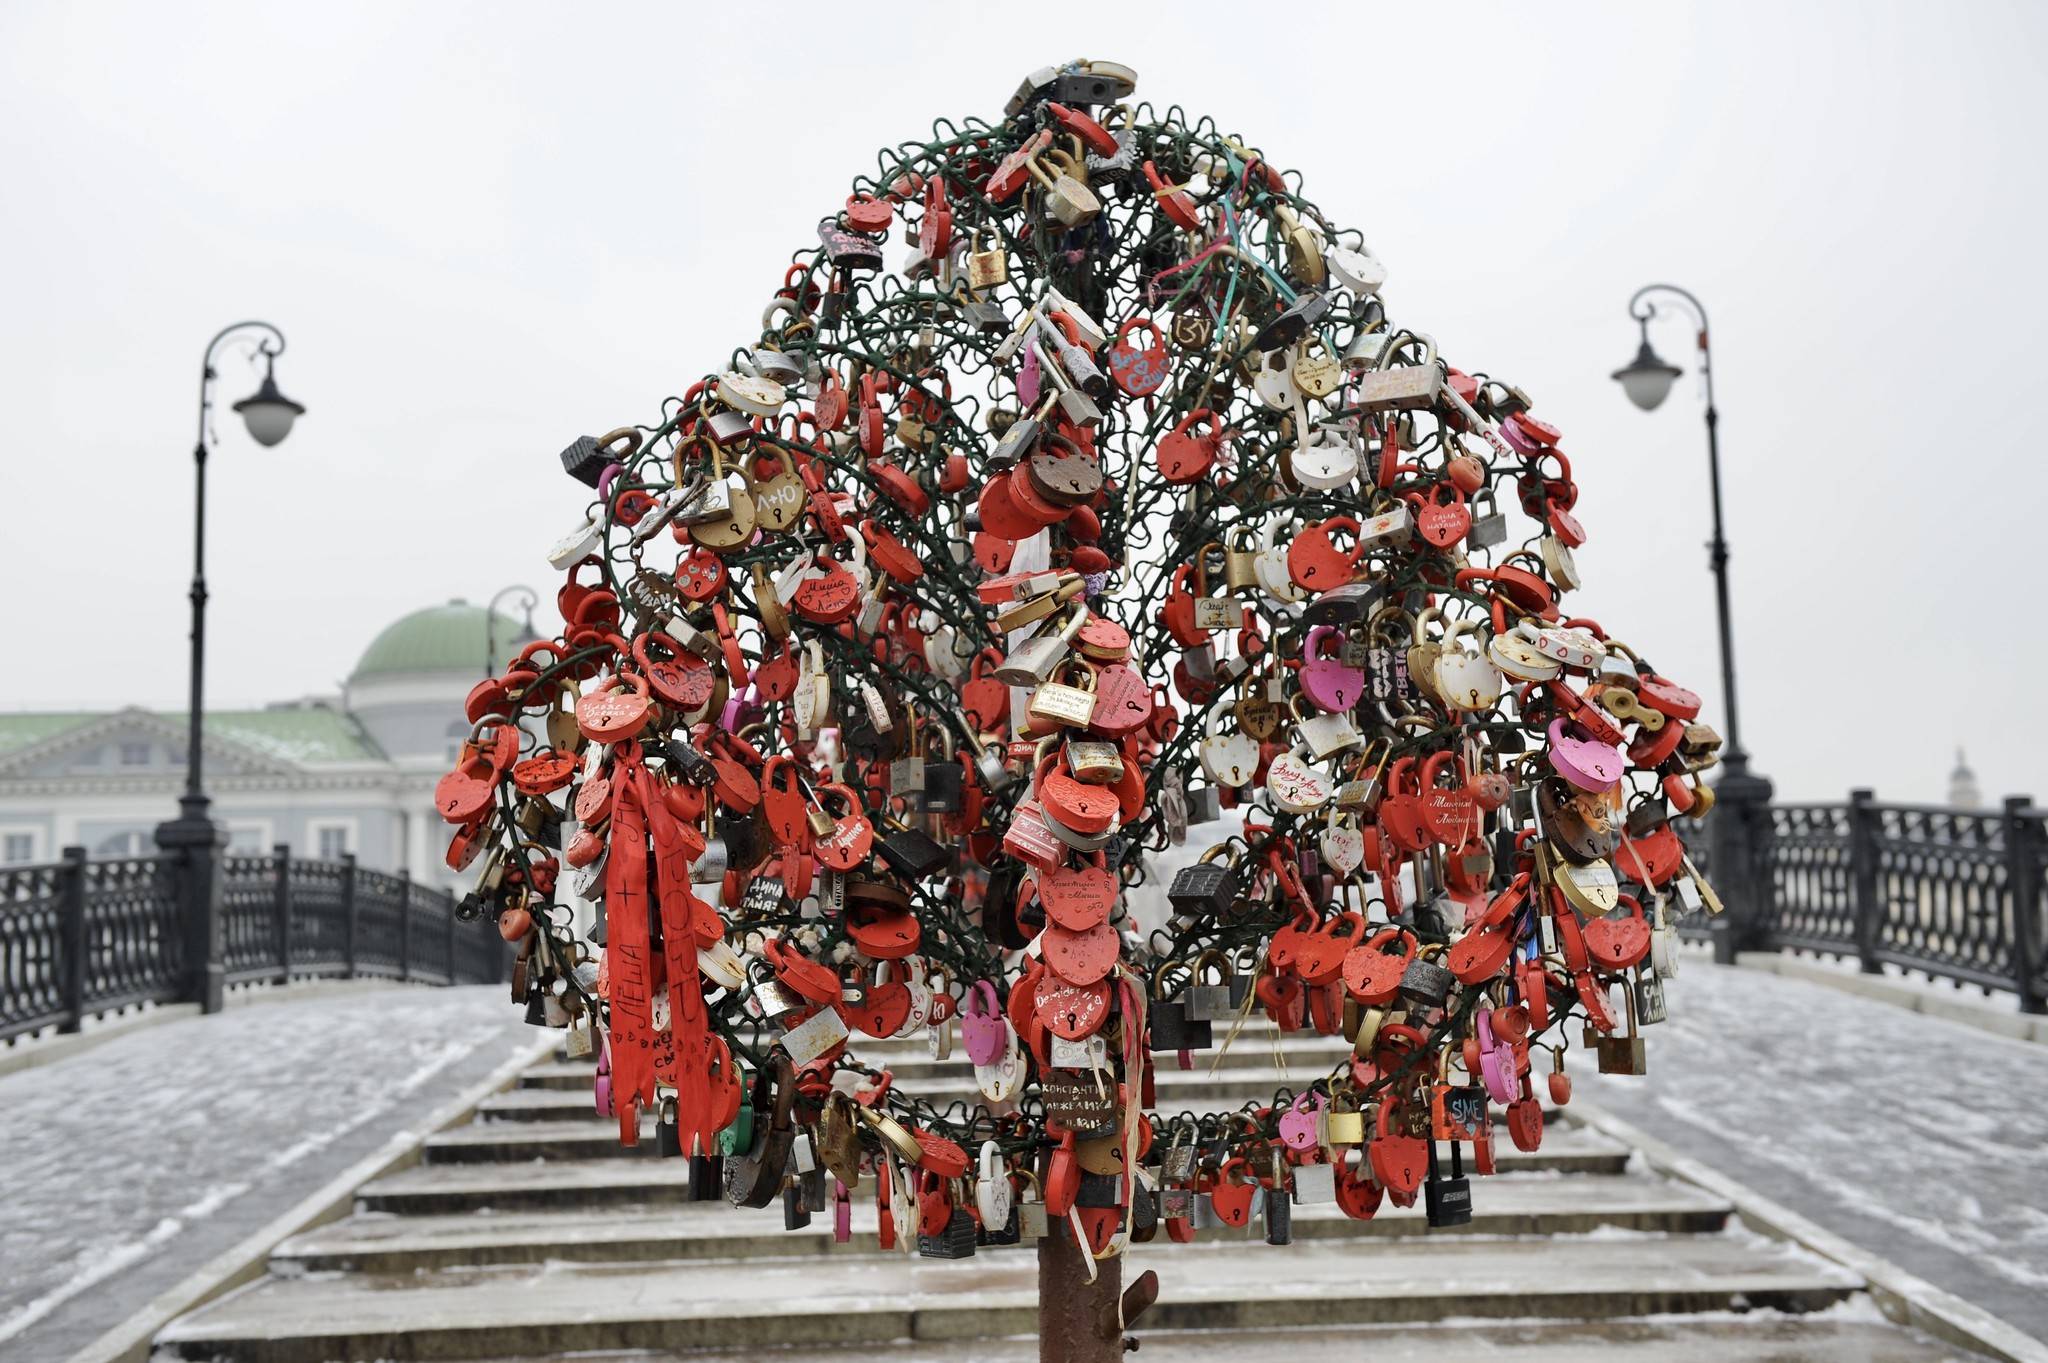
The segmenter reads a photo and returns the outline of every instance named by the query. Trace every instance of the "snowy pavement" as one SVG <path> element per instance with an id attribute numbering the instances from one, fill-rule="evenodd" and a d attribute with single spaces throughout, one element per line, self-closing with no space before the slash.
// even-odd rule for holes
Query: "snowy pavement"
<path id="1" fill-rule="evenodd" d="M 1671 1020 L 1645 1029 L 1650 1071 L 1645 1077 L 1600 1076 L 1574 1052 L 1570 1066 L 1577 1089 L 1612 1113 L 1844 1237 L 2039 1337 L 2048 1338 L 2048 1096 L 2048 1049 L 1789 977 L 1715 965 L 1689 954 L 1669 987 Z"/>
<path id="2" fill-rule="evenodd" d="M 532 1043 L 533 1033 L 500 986 L 436 989 L 392 986 L 254 1003 L 210 1017 L 185 1018 L 127 1033 L 79 1055 L 0 1078 L 0 1358 L 30 1363 L 63 1359 L 127 1316 Z"/>

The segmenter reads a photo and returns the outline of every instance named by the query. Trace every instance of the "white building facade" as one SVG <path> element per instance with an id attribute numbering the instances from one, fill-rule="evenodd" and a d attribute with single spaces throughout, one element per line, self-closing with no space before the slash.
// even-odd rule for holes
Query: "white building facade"
<path id="1" fill-rule="evenodd" d="M 451 829 L 432 808 L 433 785 L 449 770 L 466 730 L 463 699 L 484 673 L 494 643 L 499 665 L 533 635 L 518 621 L 459 600 L 408 614 L 382 631 L 365 649 L 339 695 L 280 702 L 258 710 L 208 712 L 204 732 L 204 784 L 235 851 L 264 852 L 283 842 L 297 855 L 331 859 L 352 852 L 362 865 L 449 887 L 456 882 L 441 861 Z M 153 851 L 155 825 L 175 816 L 185 777 L 186 715 L 131 707 L 113 711 L 0 714 L 0 865 L 52 861 L 69 845 L 81 845 L 95 858 Z"/>

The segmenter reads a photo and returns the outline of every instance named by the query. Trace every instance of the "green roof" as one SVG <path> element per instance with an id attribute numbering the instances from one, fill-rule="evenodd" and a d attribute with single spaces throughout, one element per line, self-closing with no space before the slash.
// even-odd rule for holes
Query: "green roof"
<path id="1" fill-rule="evenodd" d="M 237 744 L 290 764 L 305 764 L 385 760 L 385 755 L 348 715 L 323 707 L 208 712 L 206 726 L 209 737 Z M 118 711 L 95 712 L 0 713 L 0 755 L 26 748 L 66 731 L 98 723 Z M 148 713 L 181 734 L 186 723 L 186 712 L 153 711 Z"/>
<path id="2" fill-rule="evenodd" d="M 488 611 L 460 600 L 413 612 L 385 628 L 366 648 L 349 679 L 352 685 L 371 677 L 400 674 L 460 671 L 482 677 L 486 658 Z M 522 622 L 500 613 L 497 617 L 495 640 L 499 656 L 491 668 L 496 672 L 531 636 Z"/>
<path id="3" fill-rule="evenodd" d="M 209 735 L 257 750 L 284 761 L 299 764 L 385 760 L 385 756 L 349 716 L 324 707 L 207 713 L 205 726 Z M 162 716 L 181 726 L 186 723 L 186 711 Z"/>
<path id="4" fill-rule="evenodd" d="M 98 719 L 108 712 L 19 712 L 0 714 L 0 755 L 33 745 L 61 732 Z"/>

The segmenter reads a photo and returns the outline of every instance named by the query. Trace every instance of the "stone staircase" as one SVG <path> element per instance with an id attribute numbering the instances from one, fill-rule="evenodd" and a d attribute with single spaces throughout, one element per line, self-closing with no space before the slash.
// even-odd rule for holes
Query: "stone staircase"
<path id="1" fill-rule="evenodd" d="M 354 1215 L 287 1240 L 272 1255 L 270 1276 L 175 1321 L 157 1337 L 157 1358 L 313 1363 L 329 1360 L 506 1360 L 633 1351 L 635 1356 L 751 1357 L 768 1345 L 822 1353 L 884 1344 L 895 1361 L 1035 1358 L 1036 1256 L 1029 1248 L 986 1248 L 967 1262 L 932 1261 L 877 1246 L 872 1201 L 856 1194 L 853 1244 L 833 1245 L 828 1215 L 801 1231 L 783 1231 L 779 1212 L 683 1201 L 688 1161 L 658 1158 L 651 1128 L 637 1150 L 617 1146 L 616 1123 L 592 1112 L 589 1064 L 558 1059 L 529 1068 L 516 1088 L 485 1100 L 472 1124 L 429 1136 L 419 1164 L 362 1186 Z M 1724 1200 L 1633 1166 L 1629 1149 L 1573 1122 L 1565 1111 L 1532 1155 L 1499 1141 L 1499 1174 L 1474 1181 L 1474 1221 L 1454 1230 L 1429 1231 L 1418 1207 L 1355 1223 L 1327 1205 L 1296 1208 L 1291 1247 L 1269 1248 L 1252 1232 L 1208 1230 L 1190 1247 L 1160 1241 L 1132 1248 L 1133 1268 L 1157 1268 L 1163 1293 L 1138 1326 L 1148 1357 L 1236 1360 L 1357 1357 L 1364 1330 L 1375 1358 L 1578 1360 L 1629 1354 L 1666 1359 L 1871 1359 L 1894 1363 L 1955 1356 L 1881 1320 L 1854 1274 L 1795 1247 L 1736 1227 Z M 1159 1071 L 1158 1110 L 1210 1110 L 1320 1076 L 1344 1052 L 1323 1038 L 1285 1038 L 1254 1022 L 1209 1073 L 1210 1052 L 1193 1072 Z M 920 1045 L 895 1047 L 898 1082 L 915 1092 L 953 1097 L 962 1062 L 934 1065 Z"/>

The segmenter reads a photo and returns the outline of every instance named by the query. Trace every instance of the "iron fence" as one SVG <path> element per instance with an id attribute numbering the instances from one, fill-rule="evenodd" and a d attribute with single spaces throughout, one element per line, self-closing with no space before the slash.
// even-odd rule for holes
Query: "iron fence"
<path id="1" fill-rule="evenodd" d="M 384 977 L 431 984 L 492 983 L 505 978 L 507 950 L 488 924 L 458 923 L 449 893 L 360 867 L 348 856 L 337 862 L 294 857 L 283 844 L 267 855 L 231 854 L 196 862 L 172 852 L 89 862 L 82 847 L 67 847 L 60 862 L 0 868 L 0 1043 L 48 1028 L 74 1032 L 87 1017 L 147 1002 L 207 1001 L 207 971 L 231 985 L 309 978 Z M 212 877 L 194 893 L 186 881 L 195 874 Z M 213 924 L 192 922 L 194 907 L 213 916 Z"/>
<path id="2" fill-rule="evenodd" d="M 2023 1012 L 2048 1012 L 2048 959 L 2044 959 L 2042 908 L 2048 873 L 2048 812 L 2017 796 L 1994 811 L 1880 803 L 1869 790 L 1857 790 L 1844 803 L 1768 804 L 1765 819 L 1743 819 L 1719 805 L 1708 818 L 1714 837 L 1688 836 L 1688 844 L 1703 851 L 1710 842 L 1723 863 L 1712 868 L 1714 880 L 1747 886 L 1747 893 L 1729 896 L 1725 923 L 1688 920 L 1684 935 L 1712 940 L 1726 959 L 1738 951 L 1805 951 L 1855 960 L 1866 973 L 1890 965 L 1968 984 L 2014 990 Z"/>

